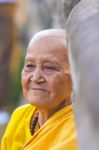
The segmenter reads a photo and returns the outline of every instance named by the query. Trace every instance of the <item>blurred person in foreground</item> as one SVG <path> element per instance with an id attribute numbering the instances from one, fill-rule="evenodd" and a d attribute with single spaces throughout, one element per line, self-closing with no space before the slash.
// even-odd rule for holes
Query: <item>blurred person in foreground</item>
<path id="1" fill-rule="evenodd" d="M 68 40 L 68 48 L 70 61 L 73 83 L 73 103 L 75 111 L 75 116 L 76 118 L 79 141 L 79 144 L 80 150 L 99 150 L 99 97 L 99 0 L 93 0 L 95 1 L 87 0 L 81 0 L 73 9 L 70 13 L 68 18 L 67 20 L 66 29 L 68 37 L 67 42 Z M 76 3 L 77 0 L 72 1 Z M 65 11 L 67 10 L 66 8 Z"/>
<path id="2" fill-rule="evenodd" d="M 17 150 L 21 149 L 26 150 L 66 150 L 77 150 L 77 137 L 75 123 L 71 101 L 72 82 L 71 80 L 69 64 L 68 59 L 68 54 L 66 42 L 66 35 L 65 30 L 61 29 L 48 29 L 50 30 L 45 30 L 38 33 L 32 38 L 29 44 L 26 56 L 25 61 L 24 67 L 22 71 L 22 86 L 24 98 L 26 99 L 29 104 L 24 105 L 16 109 L 12 115 L 11 119 L 8 125 L 2 140 L 2 150 Z"/>

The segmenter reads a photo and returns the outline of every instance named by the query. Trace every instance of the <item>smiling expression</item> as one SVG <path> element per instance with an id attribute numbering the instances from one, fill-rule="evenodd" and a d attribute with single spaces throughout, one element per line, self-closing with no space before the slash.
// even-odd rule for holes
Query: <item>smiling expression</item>
<path id="1" fill-rule="evenodd" d="M 49 108 L 53 108 L 58 107 L 61 103 L 66 101 L 66 100 L 70 99 L 71 87 L 71 79 L 69 71 L 69 66 L 68 62 L 65 38 L 60 37 L 56 36 L 49 36 L 43 37 L 43 36 L 39 38 L 35 38 L 29 46 L 28 49 L 27 54 L 25 59 L 25 63 L 24 67 L 22 71 L 22 84 L 23 94 L 26 100 L 30 103 L 37 106 L 38 107 Z"/>

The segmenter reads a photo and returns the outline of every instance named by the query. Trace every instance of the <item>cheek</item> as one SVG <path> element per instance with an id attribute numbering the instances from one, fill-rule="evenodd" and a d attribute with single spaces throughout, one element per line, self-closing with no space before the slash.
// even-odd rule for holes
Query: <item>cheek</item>
<path id="1" fill-rule="evenodd" d="M 27 99 L 28 94 L 28 90 L 29 76 L 27 74 L 23 73 L 21 74 L 21 78 L 22 90 L 24 98 Z"/>
<path id="2" fill-rule="evenodd" d="M 70 75 L 68 75 L 67 77 L 66 75 L 64 88 L 67 93 L 67 94 L 71 95 L 70 94 L 72 90 L 72 81 Z"/>
<path id="3" fill-rule="evenodd" d="M 57 93 L 57 95 L 63 90 L 65 83 L 64 82 L 64 78 L 60 76 L 55 76 L 50 82 L 50 89 L 52 93 L 56 95 Z M 50 77 L 50 79 L 51 79 L 51 78 Z"/>
<path id="4" fill-rule="evenodd" d="M 27 73 L 22 73 L 21 75 L 21 79 L 22 89 L 27 89 L 28 88 L 28 84 L 30 79 L 30 75 L 26 74 Z"/>
<path id="5" fill-rule="evenodd" d="M 23 90 L 26 86 L 27 81 L 25 76 L 22 76 L 21 79 L 22 88 Z"/>
<path id="6" fill-rule="evenodd" d="M 72 87 L 71 79 L 70 76 L 64 76 L 66 75 L 63 76 L 59 75 L 61 76 L 57 76 L 52 80 L 53 82 L 52 81 L 50 85 L 51 93 L 54 95 L 60 96 L 65 95 L 69 95 L 71 91 Z"/>

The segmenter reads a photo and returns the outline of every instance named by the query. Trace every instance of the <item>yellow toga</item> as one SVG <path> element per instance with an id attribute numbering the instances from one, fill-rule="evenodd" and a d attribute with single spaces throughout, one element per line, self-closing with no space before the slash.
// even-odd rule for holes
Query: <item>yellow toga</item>
<path id="1" fill-rule="evenodd" d="M 30 131 L 30 120 L 34 113 L 36 108 L 33 106 L 28 104 L 23 106 L 22 106 L 15 110 L 15 112 L 13 113 L 11 118 L 4 135 L 2 141 L 2 146 L 1 150 L 78 150 L 78 146 L 77 139 L 76 130 L 73 112 L 72 105 L 67 106 L 54 114 L 54 115 L 47 120 L 39 130 L 37 127 L 36 131 L 33 136 L 31 136 Z"/>

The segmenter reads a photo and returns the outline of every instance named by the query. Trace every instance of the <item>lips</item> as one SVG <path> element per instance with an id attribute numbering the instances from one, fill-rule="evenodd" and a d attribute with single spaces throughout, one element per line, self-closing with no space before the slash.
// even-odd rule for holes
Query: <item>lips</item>
<path id="1" fill-rule="evenodd" d="M 46 89 L 38 88 L 31 88 L 31 89 L 36 90 L 40 91 L 38 90 L 43 91 L 48 91 Z"/>
<path id="2" fill-rule="evenodd" d="M 33 87 L 28 90 L 30 90 L 36 92 L 48 92 L 48 90 L 44 88 L 37 88 Z"/>

